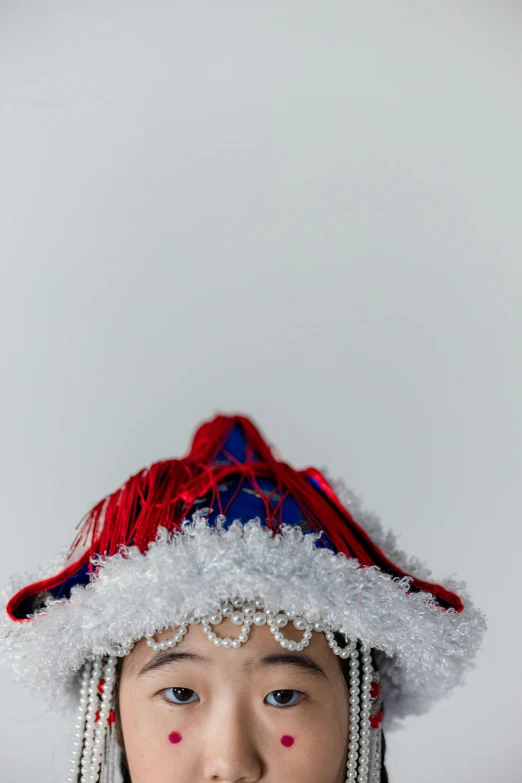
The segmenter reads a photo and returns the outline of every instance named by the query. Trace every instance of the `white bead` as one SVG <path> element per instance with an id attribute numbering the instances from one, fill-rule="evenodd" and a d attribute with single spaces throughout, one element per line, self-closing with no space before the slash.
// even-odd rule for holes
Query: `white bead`
<path id="1" fill-rule="evenodd" d="M 231 620 L 233 624 L 238 625 L 242 625 L 244 621 L 244 617 L 243 613 L 239 612 L 233 612 L 231 616 Z"/>
<path id="2" fill-rule="evenodd" d="M 253 617 L 253 623 L 257 626 L 262 626 L 266 624 L 267 620 L 265 613 L 261 612 L 257 612 Z"/>

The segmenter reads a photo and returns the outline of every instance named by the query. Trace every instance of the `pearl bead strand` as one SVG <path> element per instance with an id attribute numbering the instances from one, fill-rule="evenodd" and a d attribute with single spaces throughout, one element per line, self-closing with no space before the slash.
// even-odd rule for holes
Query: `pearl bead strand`
<path id="1" fill-rule="evenodd" d="M 381 764 L 382 742 L 382 732 L 380 728 L 372 730 L 372 737 L 373 743 L 371 755 L 370 774 L 370 783 L 380 783 L 381 777 Z"/>
<path id="2" fill-rule="evenodd" d="M 92 668 L 88 686 L 88 701 L 86 709 L 86 716 L 84 736 L 84 742 L 81 762 L 80 783 L 89 783 L 89 775 L 92 756 L 95 726 L 95 714 L 97 710 L 99 700 L 98 685 L 102 667 L 101 656 L 96 656 Z"/>
<path id="3" fill-rule="evenodd" d="M 346 783 L 356 783 L 357 779 L 357 767 L 359 752 L 359 725 L 360 701 L 359 652 L 354 649 L 350 654 L 349 666 L 350 670 L 349 702 L 350 716 L 349 739 L 349 746 L 347 764 L 347 774 Z"/>
<path id="4" fill-rule="evenodd" d="M 115 667 L 116 663 L 114 657 L 109 657 L 106 662 L 104 667 L 102 676 L 105 681 L 103 687 L 99 717 L 95 730 L 89 779 L 89 783 L 98 783 L 100 771 L 107 726 L 107 721 L 112 704 L 112 698 L 115 681 Z"/>
<path id="5" fill-rule="evenodd" d="M 372 677 L 372 667 L 370 651 L 363 647 L 362 658 L 362 684 L 360 697 L 361 703 L 360 722 L 359 733 L 360 731 L 359 744 L 359 771 L 357 783 L 368 783 L 368 779 L 370 756 L 370 711 L 371 701 L 370 692 Z"/>
<path id="6" fill-rule="evenodd" d="M 89 682 L 92 670 L 92 662 L 87 662 L 83 668 L 80 681 L 80 688 L 77 717 L 76 721 L 72 755 L 68 779 L 68 783 L 77 783 L 82 753 L 88 701 L 89 687 Z"/>

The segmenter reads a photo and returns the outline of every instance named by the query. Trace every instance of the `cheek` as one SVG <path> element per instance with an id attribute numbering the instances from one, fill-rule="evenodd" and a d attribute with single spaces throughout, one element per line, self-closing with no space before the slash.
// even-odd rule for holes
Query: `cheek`
<path id="1" fill-rule="evenodd" d="M 283 735 L 281 738 L 281 743 L 284 747 L 288 748 L 290 747 L 294 744 L 295 740 L 294 736 L 288 735 Z"/>
<path id="2" fill-rule="evenodd" d="M 182 740 L 182 736 L 179 732 L 175 731 L 170 733 L 168 737 L 169 741 L 173 744 L 177 744 L 181 742 Z"/>

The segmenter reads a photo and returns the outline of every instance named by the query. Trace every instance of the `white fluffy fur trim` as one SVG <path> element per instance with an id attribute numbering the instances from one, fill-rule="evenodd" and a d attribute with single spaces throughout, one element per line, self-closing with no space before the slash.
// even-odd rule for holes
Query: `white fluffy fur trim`
<path id="1" fill-rule="evenodd" d="M 466 606 L 462 613 L 441 610 L 430 593 L 407 593 L 410 577 L 395 581 L 375 567 L 359 569 L 358 561 L 314 546 L 315 536 L 292 526 L 283 526 L 281 534 L 273 535 L 256 519 L 243 524 L 237 520 L 225 531 L 222 518 L 214 529 L 196 516 L 183 524 L 184 533 L 169 534 L 163 527 L 144 555 L 134 546 L 110 557 L 98 559 L 99 568 L 93 581 L 87 586 L 73 588 L 70 599 L 52 601 L 29 623 L 15 623 L 4 613 L 0 626 L 0 653 L 11 665 L 17 677 L 35 690 L 61 698 L 73 686 L 76 673 L 85 660 L 138 640 L 148 633 L 180 623 L 192 610 L 203 614 L 218 607 L 219 601 L 238 593 L 263 596 L 267 609 L 291 608 L 314 621 L 322 617 L 349 636 L 379 650 L 379 668 L 383 677 L 385 728 L 396 728 L 395 719 L 428 711 L 432 704 L 463 682 L 466 671 L 474 665 L 473 660 L 486 627 L 484 615 L 473 607 L 462 583 L 452 583 Z M 21 586 L 12 584 L 7 599 Z"/>

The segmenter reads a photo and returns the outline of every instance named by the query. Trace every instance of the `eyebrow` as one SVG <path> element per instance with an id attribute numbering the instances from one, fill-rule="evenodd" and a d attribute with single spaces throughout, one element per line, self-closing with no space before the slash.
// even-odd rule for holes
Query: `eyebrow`
<path id="1" fill-rule="evenodd" d="M 186 661 L 207 665 L 211 665 L 211 660 L 208 658 L 195 653 L 169 650 L 160 651 L 149 661 L 141 668 L 136 676 L 136 679 L 152 671 L 160 669 L 174 663 Z"/>
<path id="2" fill-rule="evenodd" d="M 291 667 L 309 675 L 328 681 L 330 680 L 323 668 L 304 653 L 294 654 L 286 654 L 278 653 L 265 656 L 258 660 L 244 665 L 246 669 L 257 671 L 263 667 L 274 666 L 284 666 Z M 188 651 L 184 652 L 172 650 L 158 651 L 155 656 L 142 667 L 136 676 L 137 679 L 149 673 L 179 662 L 190 662 L 212 667 L 213 662 L 210 658 Z"/>
<path id="3" fill-rule="evenodd" d="M 250 668 L 257 670 L 265 666 L 285 665 L 298 669 L 305 673 L 310 674 L 319 678 L 329 681 L 328 676 L 321 666 L 309 657 L 306 653 L 290 654 L 286 655 L 281 653 L 277 653 L 265 656 L 258 661 L 255 661 Z"/>

